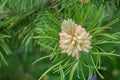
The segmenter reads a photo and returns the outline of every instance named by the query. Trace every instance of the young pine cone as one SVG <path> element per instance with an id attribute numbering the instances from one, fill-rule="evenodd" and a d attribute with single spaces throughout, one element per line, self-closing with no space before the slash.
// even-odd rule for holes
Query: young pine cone
<path id="1" fill-rule="evenodd" d="M 88 0 L 80 0 L 80 2 L 88 3 L 90 1 Z"/>
<path id="2" fill-rule="evenodd" d="M 91 48 L 90 44 L 91 45 L 90 39 L 93 37 L 89 35 L 90 34 L 86 32 L 86 30 L 79 25 L 76 24 L 70 19 L 66 20 L 64 20 L 61 27 L 62 27 L 62 30 L 60 34 L 58 35 L 60 35 L 59 46 L 62 50 L 62 53 L 67 53 L 68 55 L 72 55 L 74 57 L 75 55 L 76 59 L 79 59 L 79 51 L 82 51 L 89 52 L 89 48 L 90 50 Z"/>

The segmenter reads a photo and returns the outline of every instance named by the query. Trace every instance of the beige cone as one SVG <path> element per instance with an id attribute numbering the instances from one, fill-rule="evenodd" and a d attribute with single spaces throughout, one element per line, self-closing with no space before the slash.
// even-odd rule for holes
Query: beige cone
<path id="1" fill-rule="evenodd" d="M 90 1 L 88 0 L 80 0 L 80 2 L 88 3 Z"/>
<path id="2" fill-rule="evenodd" d="M 79 25 L 76 24 L 70 19 L 66 20 L 64 20 L 62 24 L 62 30 L 60 34 L 58 35 L 60 35 L 59 46 L 62 50 L 62 53 L 67 53 L 68 55 L 72 55 L 74 57 L 75 55 L 76 59 L 79 59 L 79 51 L 82 51 L 89 52 L 89 48 L 90 50 L 91 48 L 90 44 L 91 45 L 90 39 L 91 41 L 92 36 L 88 35 L 90 34 L 86 32 L 84 28 L 83 28 Z"/>

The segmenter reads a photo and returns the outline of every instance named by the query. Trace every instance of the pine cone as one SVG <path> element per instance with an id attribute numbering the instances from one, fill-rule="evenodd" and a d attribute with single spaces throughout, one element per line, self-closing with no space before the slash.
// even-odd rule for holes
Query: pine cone
<path id="1" fill-rule="evenodd" d="M 76 24 L 70 19 L 66 20 L 64 20 L 62 24 L 62 30 L 60 34 L 59 33 L 60 37 L 59 46 L 62 50 L 62 53 L 67 53 L 68 55 L 72 55 L 74 57 L 75 55 L 76 59 L 79 59 L 79 51 L 82 51 L 89 52 L 89 48 L 90 50 L 91 48 L 90 44 L 91 45 L 90 39 L 91 41 L 92 36 L 88 35 L 90 34 L 86 32 L 84 28 L 83 28 L 79 25 Z"/>
<path id="2" fill-rule="evenodd" d="M 90 1 L 88 0 L 80 0 L 81 2 L 88 3 Z"/>

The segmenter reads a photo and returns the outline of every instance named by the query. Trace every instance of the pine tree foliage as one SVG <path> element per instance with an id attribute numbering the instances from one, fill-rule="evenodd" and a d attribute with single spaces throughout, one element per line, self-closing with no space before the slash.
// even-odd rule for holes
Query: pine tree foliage
<path id="1" fill-rule="evenodd" d="M 99 46 L 104 44 L 111 43 L 115 43 L 119 44 L 120 43 L 118 39 L 117 39 L 119 36 L 119 32 L 114 34 L 104 33 L 105 28 L 106 29 L 110 29 L 110 26 L 119 21 L 119 19 L 116 19 L 105 25 L 102 25 L 103 22 L 105 17 L 107 16 L 104 11 L 105 10 L 105 6 L 103 5 L 99 7 L 99 9 L 98 11 L 95 4 L 90 3 L 86 5 L 82 4 L 84 3 L 78 3 L 77 1 L 75 2 L 67 4 L 61 4 L 61 8 L 59 12 L 56 16 L 58 15 L 62 17 L 60 19 L 55 18 L 52 14 L 48 12 L 46 13 L 48 16 L 53 22 L 49 23 L 45 22 L 46 29 L 42 26 L 39 28 L 44 32 L 42 33 L 38 34 L 43 36 L 38 36 L 34 38 L 39 38 L 41 41 L 38 42 L 39 45 L 51 51 L 50 55 L 43 57 L 34 62 L 33 64 L 37 62 L 46 58 L 48 58 L 53 59 L 53 63 L 57 63 L 56 64 L 47 70 L 39 79 L 40 80 L 50 71 L 56 72 L 61 74 L 59 75 L 61 75 L 59 79 L 62 80 L 66 80 L 65 76 L 68 75 L 70 75 L 69 80 L 72 80 L 74 74 L 77 74 L 78 78 L 82 78 L 84 80 L 88 77 L 89 80 L 92 76 L 92 75 L 96 75 L 96 72 L 102 79 L 104 78 L 98 70 L 104 70 L 107 68 L 99 66 L 101 65 L 101 56 L 110 56 L 114 55 L 115 56 L 120 56 L 116 54 L 113 54 L 113 51 L 109 52 L 107 52 Z M 61 28 L 60 24 L 62 21 L 60 20 L 69 19 L 67 18 L 71 18 L 76 22 L 81 25 L 85 27 L 89 33 L 93 36 L 92 43 L 93 48 L 89 54 L 83 53 L 85 52 L 80 52 L 80 58 L 77 62 L 77 60 L 66 56 L 67 55 L 61 54 L 59 47 L 58 46 L 57 36 L 55 39 L 55 35 L 56 33 L 58 37 L 59 35 L 57 32 L 61 33 L 59 31 Z M 51 29 L 48 28 L 54 23 L 59 27 L 54 30 L 54 24 Z M 85 69 L 89 71 L 89 73 L 85 73 Z M 67 3 L 67 1 L 63 1 L 63 3 Z M 44 41 L 46 42 L 42 42 L 42 40 Z M 56 42 L 57 41 L 57 43 L 53 43 Z M 70 6 L 73 5 L 75 6 Z M 46 21 L 48 21 L 47 19 Z M 86 10 L 88 11 L 85 11 Z M 45 39 L 47 40 L 44 40 Z M 49 40 L 50 39 L 52 40 Z M 51 42 L 48 42 L 49 41 Z"/>
<path id="2" fill-rule="evenodd" d="M 43 77 L 50 72 L 57 73 L 61 74 L 58 80 L 66 80 L 66 76 L 69 76 L 69 80 L 73 80 L 73 77 L 77 78 L 79 80 L 79 79 L 84 80 L 90 79 L 93 75 L 95 76 L 99 75 L 103 80 L 104 78 L 102 75 L 99 71 L 100 70 L 106 70 L 106 67 L 102 66 L 101 65 L 101 57 L 104 56 L 110 57 L 111 56 L 118 56 L 120 55 L 113 53 L 116 51 L 109 51 L 109 52 L 102 48 L 102 46 L 110 44 L 120 44 L 120 42 L 118 39 L 120 35 L 120 32 L 113 33 L 111 34 L 106 32 L 106 30 L 112 30 L 111 26 L 118 22 L 119 22 L 119 18 L 117 18 L 113 20 L 106 24 L 105 19 L 111 15 L 107 12 L 111 12 L 111 7 L 115 9 L 119 8 L 119 0 L 106 0 L 108 1 L 102 0 L 90 0 L 88 3 L 80 2 L 80 0 L 15 0 L 1 0 L 0 3 L 0 63 L 3 62 L 7 65 L 7 62 L 4 57 L 4 53 L 8 54 L 12 54 L 12 52 L 10 48 L 12 44 L 13 46 L 16 44 L 16 46 L 11 48 L 13 48 L 13 49 L 17 46 L 24 46 L 26 51 L 27 50 L 31 50 L 31 48 L 39 46 L 41 51 L 46 51 L 47 54 L 49 51 L 49 54 L 36 60 L 33 64 L 37 63 L 39 61 L 49 58 L 50 60 L 54 65 L 44 72 L 38 80 L 42 80 Z M 89 32 L 92 37 L 92 48 L 89 53 L 81 52 L 79 52 L 80 56 L 78 61 L 74 58 L 61 53 L 61 49 L 59 47 L 59 34 L 61 31 L 61 25 L 62 21 L 67 19 L 71 19 L 77 23 L 77 24 L 81 25 Z"/>
<path id="3" fill-rule="evenodd" d="M 12 53 L 7 43 L 10 43 L 10 41 L 14 43 L 13 39 L 14 41 L 15 39 L 15 43 L 17 38 L 18 39 L 17 41 L 19 45 L 19 41 L 20 42 L 26 45 L 28 44 L 26 43 L 30 41 L 31 34 L 32 36 L 31 32 L 34 30 L 32 28 L 34 27 L 32 22 L 32 19 L 35 19 L 36 15 L 36 13 L 40 11 L 42 8 L 43 10 L 45 3 L 46 5 L 47 0 L 35 0 L 37 1 L 31 0 L 21 0 L 23 1 L 19 0 L 16 1 L 12 0 L 1 0 L 0 3 L 0 32 L 1 30 L 0 35 L 0 47 L 1 45 L 0 54 L 1 52 L 0 60 L 1 58 L 0 62 L 5 62 L 6 65 L 7 63 L 4 57 L 2 52 L 4 52 L 8 54 L 11 54 Z M 26 36 L 25 34 L 28 32 L 28 33 Z M 13 44 L 8 44 L 11 45 L 15 45 Z M 16 42 L 15 46 L 17 44 Z M 23 40 L 22 42 L 20 41 Z"/>

